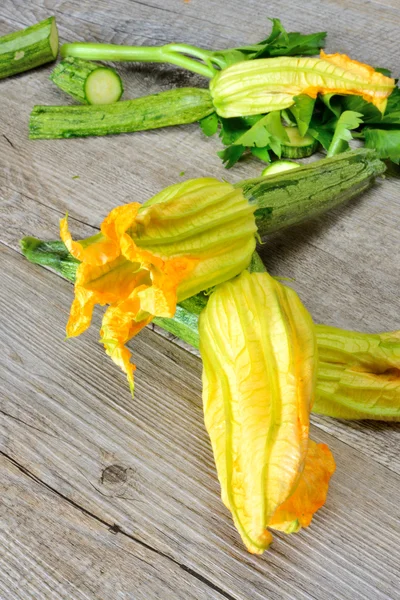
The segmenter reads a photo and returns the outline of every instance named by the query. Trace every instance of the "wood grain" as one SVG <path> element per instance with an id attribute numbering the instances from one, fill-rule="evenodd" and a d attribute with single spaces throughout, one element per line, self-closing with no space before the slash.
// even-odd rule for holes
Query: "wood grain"
<path id="1" fill-rule="evenodd" d="M 262 166 L 255 160 L 245 161 L 227 173 L 215 153 L 220 147 L 218 139 L 206 139 L 195 125 L 142 133 L 81 140 L 27 141 L 28 116 L 33 104 L 63 104 L 71 101 L 47 79 L 52 65 L 0 82 L 0 227 L 2 282 L 0 289 L 1 413 L 1 449 L 6 455 L 3 468 L 2 513 L 5 531 L 0 592 L 1 598 L 105 598 L 109 600 L 148 598 L 312 599 L 373 600 L 400 598 L 398 537 L 400 496 L 399 424 L 349 423 L 314 417 L 313 438 L 329 444 L 338 462 L 327 503 L 307 530 L 292 536 L 277 535 L 272 549 L 259 559 L 245 553 L 221 501 L 210 449 L 202 422 L 199 359 L 147 328 L 132 344 L 138 372 L 135 400 L 130 399 L 124 378 L 112 365 L 97 342 L 100 313 L 96 311 L 93 328 L 80 339 L 62 342 L 72 291 L 71 285 L 41 268 L 27 263 L 17 252 L 21 235 L 57 238 L 59 217 L 68 210 L 75 235 L 84 236 L 93 231 L 110 209 L 129 200 L 144 201 L 165 186 L 187 178 L 211 175 L 235 181 L 260 174 Z M 262 39 L 269 28 L 266 16 L 279 16 L 288 28 L 303 31 L 329 30 L 327 51 L 339 51 L 375 65 L 389 67 L 398 76 L 398 38 L 400 7 L 397 0 L 280 0 L 261 7 L 260 1 L 174 0 L 31 0 L 3 0 L 0 7 L 0 36 L 55 14 L 63 41 L 83 40 L 151 45 L 176 40 L 209 47 L 229 47 Z M 271 274 L 289 276 L 317 322 L 367 331 L 399 329 L 399 178 L 387 178 L 359 200 L 310 223 L 270 238 L 261 251 Z M 118 64 L 128 99 L 177 86 L 206 85 L 206 80 L 173 67 Z"/>
<path id="2" fill-rule="evenodd" d="M 2 516 L 5 526 L 1 528 L 0 537 L 3 550 L 0 562 L 0 591 L 2 598 L 47 599 L 61 598 L 79 600 L 94 598 L 131 598 L 137 600 L 166 597 L 173 599 L 209 599 L 222 600 L 224 596 L 187 572 L 174 562 L 90 515 L 41 483 L 4 456 L 0 456 L 2 475 L 1 496 Z"/>
<path id="3" fill-rule="evenodd" d="M 375 422 L 348 422 L 312 415 L 313 422 L 325 431 L 334 435 L 352 447 L 356 448 L 368 457 L 400 474 L 400 459 L 398 453 L 400 425 Z M 5 189 L 5 195 L 0 206 L 0 217 L 3 243 L 20 252 L 18 240 L 34 231 L 40 239 L 54 239 L 60 218 L 64 215 L 55 208 L 44 205 L 35 200 Z M 266 248 L 259 248 L 264 257 L 265 262 L 269 265 L 275 260 L 274 251 L 269 255 L 265 250 L 270 246 L 275 249 L 291 247 L 293 236 L 298 246 L 308 245 L 308 254 L 315 252 L 315 247 L 309 246 L 305 231 L 310 231 L 311 238 L 313 229 L 323 226 L 321 219 L 275 237 L 275 247 L 269 241 Z M 302 272 L 307 256 L 305 252 L 303 263 L 301 259 L 288 261 L 288 265 L 299 269 L 299 273 L 294 284 L 303 298 L 307 297 L 315 312 L 319 310 L 319 297 L 312 299 L 312 290 L 304 287 L 300 291 L 298 286 L 302 281 Z M 98 230 L 70 217 L 70 225 L 77 238 L 91 235 Z M 198 356 L 198 353 L 173 336 L 154 325 L 149 325 L 154 331 Z M 368 322 L 361 322 L 358 328 L 366 330 L 374 331 Z M 333 212 L 325 217 L 333 225 Z M 321 266 L 320 276 L 323 281 L 325 262 Z M 347 209 L 342 209 L 342 219 L 346 216 Z M 342 308 L 344 314 L 348 306 L 345 302 Z M 350 326 L 344 321 L 343 327 Z M 396 302 L 388 304 L 396 307 Z M 19 218 L 22 212 L 25 219 Z M 393 277 L 395 286 L 396 280 L 394 272 Z M 276 270 L 277 275 L 284 272 Z M 273 272 L 273 263 L 269 270 Z M 348 293 L 353 293 L 349 286 Z M 327 318 L 328 312 L 321 319 Z M 331 324 L 338 323 L 332 319 Z M 391 328 L 390 320 L 387 327 Z"/>
<path id="4" fill-rule="evenodd" d="M 200 366 L 197 359 L 164 339 L 147 330 L 132 345 L 138 368 L 135 401 L 131 400 L 123 377 L 103 355 L 101 347 L 97 344 L 99 316 L 85 338 L 63 342 L 63 316 L 67 314 L 71 293 L 69 284 L 59 279 L 55 288 L 53 274 L 34 266 L 27 271 L 26 263 L 11 250 L 4 249 L 1 297 L 6 343 L 1 349 L 9 358 L 2 389 L 8 390 L 3 401 L 3 451 L 8 457 L 29 468 L 32 475 L 109 525 L 116 523 L 121 530 L 195 571 L 234 598 L 246 598 L 250 588 L 254 598 L 384 598 L 390 598 L 398 583 L 398 552 L 395 540 L 399 532 L 399 477 L 333 437 L 313 428 L 312 437 L 330 444 L 338 465 L 326 507 L 317 515 L 310 529 L 293 536 L 277 536 L 273 549 L 261 559 L 246 554 L 221 503 L 209 445 L 202 423 L 200 388 Z M 112 466 L 122 477 L 107 473 Z M 29 315 L 22 307 L 30 305 Z M 320 589 L 315 596 L 316 581 Z"/>

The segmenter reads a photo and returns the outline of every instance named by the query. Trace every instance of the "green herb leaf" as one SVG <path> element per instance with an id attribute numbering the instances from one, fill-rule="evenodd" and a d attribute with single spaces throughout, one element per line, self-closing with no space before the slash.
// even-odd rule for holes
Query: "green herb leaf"
<path id="1" fill-rule="evenodd" d="M 296 32 L 287 32 L 278 18 L 271 19 L 273 25 L 270 35 L 265 39 L 255 44 L 242 47 L 216 51 L 209 54 L 209 60 L 216 66 L 223 69 L 230 65 L 240 61 L 271 57 L 301 55 L 311 55 L 318 54 L 320 49 L 324 47 L 325 42 L 326 32 L 319 32 L 306 35 Z"/>
<path id="2" fill-rule="evenodd" d="M 306 134 L 309 127 L 313 112 L 316 100 L 305 94 L 294 97 L 295 104 L 291 107 L 290 106 L 290 111 L 293 115 L 296 121 L 299 132 L 302 137 Z"/>
<path id="3" fill-rule="evenodd" d="M 267 163 L 271 162 L 270 153 L 269 155 L 268 147 L 263 148 L 251 147 L 251 152 L 254 156 Z"/>
<path id="4" fill-rule="evenodd" d="M 239 137 L 238 137 L 234 143 L 236 145 L 240 145 L 250 147 L 264 147 L 269 144 L 271 136 L 265 126 L 268 114 L 256 123 L 249 129 Z"/>
<path id="5" fill-rule="evenodd" d="M 273 111 L 258 119 L 247 131 L 237 138 L 234 144 L 251 148 L 264 148 L 263 156 L 266 156 L 265 152 L 272 150 L 280 159 L 281 155 L 281 145 L 290 141 L 282 124 L 280 111 Z"/>
<path id="6" fill-rule="evenodd" d="M 391 77 L 391 71 L 385 68 L 377 67 L 375 67 L 375 71 L 380 73 L 388 77 Z"/>
<path id="7" fill-rule="evenodd" d="M 379 158 L 385 159 L 389 159 L 398 165 L 400 162 L 400 130 L 382 129 L 374 129 L 366 128 L 362 131 L 365 137 L 365 146 L 368 148 L 372 148 L 377 151 Z"/>
<path id="8" fill-rule="evenodd" d="M 334 114 L 338 119 L 343 111 L 343 107 L 341 103 L 342 96 L 340 96 L 334 93 L 324 94 L 320 96 L 322 101 L 329 110 Z M 349 97 L 355 97 L 354 95 Z M 348 110 L 353 110 L 352 108 Z"/>
<path id="9" fill-rule="evenodd" d="M 363 115 L 363 123 L 376 122 L 380 122 L 382 118 L 382 114 L 380 112 L 373 104 L 366 101 L 360 96 L 352 95 L 346 96 L 337 96 L 340 101 L 343 110 L 355 111 Z"/>
<path id="10" fill-rule="evenodd" d="M 362 122 L 362 114 L 354 111 L 346 111 L 342 113 L 337 122 L 333 137 L 327 153 L 327 157 L 333 156 L 350 148 L 348 143 L 352 138 L 351 130 L 357 129 Z"/>
<path id="11" fill-rule="evenodd" d="M 232 144 L 243 134 L 248 130 L 249 126 L 243 118 L 235 118 L 225 119 L 219 116 L 220 126 L 221 124 L 220 136 L 223 144 L 227 146 Z"/>
<path id="12" fill-rule="evenodd" d="M 222 160 L 224 164 L 227 169 L 232 167 L 241 157 L 245 151 L 245 147 L 237 145 L 232 145 L 221 151 L 217 153 Z"/>
<path id="13" fill-rule="evenodd" d="M 209 137 L 215 134 L 218 130 L 219 120 L 217 114 L 214 112 L 200 120 L 199 123 L 200 127 L 205 135 Z"/>

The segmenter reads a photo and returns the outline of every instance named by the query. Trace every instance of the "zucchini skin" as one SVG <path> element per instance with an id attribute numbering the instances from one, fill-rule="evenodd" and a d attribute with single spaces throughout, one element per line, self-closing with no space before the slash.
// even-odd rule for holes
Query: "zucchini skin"
<path id="1" fill-rule="evenodd" d="M 120 95 L 116 102 L 123 95 L 123 85 L 120 77 L 115 70 L 109 67 L 105 67 L 93 62 L 75 58 L 69 57 L 59 62 L 50 75 L 50 80 L 62 90 L 79 102 L 83 104 L 91 104 L 86 95 L 86 86 L 88 79 L 91 74 L 99 69 L 109 71 L 115 76 L 117 82 L 119 79 L 120 89 Z"/>
<path id="2" fill-rule="evenodd" d="M 299 159 L 311 156 L 313 154 L 318 150 L 319 144 L 318 140 L 314 140 L 311 144 L 301 146 L 282 144 L 281 149 L 281 157 L 289 159 Z"/>
<path id="3" fill-rule="evenodd" d="M 363 148 L 313 162 L 299 168 L 266 177 L 242 181 L 235 185 L 241 187 L 246 198 L 257 206 L 255 215 L 260 237 L 315 217 L 338 205 L 348 201 L 361 193 L 372 185 L 376 177 L 384 173 L 386 169 L 384 163 L 377 158 L 376 152 Z"/>
<path id="4" fill-rule="evenodd" d="M 88 136 L 99 136 L 160 128 L 173 125 L 193 123 L 209 115 L 214 110 L 208 90 L 196 88 L 181 88 L 131 100 L 123 101 L 107 105 L 73 106 L 35 106 L 30 116 L 29 131 L 29 139 L 57 139 Z"/>
<path id="5" fill-rule="evenodd" d="M 0 38 L 0 79 L 2 79 L 34 68 L 55 60 L 58 53 L 58 35 L 55 18 L 53 16 L 21 31 L 14 32 Z"/>

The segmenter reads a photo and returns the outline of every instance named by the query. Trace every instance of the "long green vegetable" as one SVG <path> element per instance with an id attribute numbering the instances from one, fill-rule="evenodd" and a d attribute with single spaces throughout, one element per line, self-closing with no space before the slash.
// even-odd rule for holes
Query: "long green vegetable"
<path id="1" fill-rule="evenodd" d="M 45 20 L 27 28 L 21 31 L 12 33 L 0 38 L 0 79 L 32 69 L 36 67 L 52 61 L 56 59 L 58 52 L 58 33 L 55 18 L 51 17 Z"/>
<path id="2" fill-rule="evenodd" d="M 255 215 L 259 233 L 261 237 L 270 233 L 314 217 L 358 195 L 368 188 L 377 176 L 385 171 L 385 166 L 376 156 L 375 151 L 360 149 L 317 161 L 292 170 L 262 178 L 241 181 L 236 186 L 241 187 L 246 198 L 257 205 Z"/>
<path id="3" fill-rule="evenodd" d="M 30 116 L 29 131 L 29 139 L 47 139 L 66 138 L 86 136 L 101 136 L 110 134 L 125 133 L 159 128 L 173 125 L 193 123 L 209 115 L 213 110 L 210 94 L 207 90 L 195 88 L 181 88 L 141 98 L 106 105 L 74 106 L 35 106 Z"/>
<path id="4" fill-rule="evenodd" d="M 61 89 L 78 101 L 84 104 L 111 104 L 118 101 L 121 97 L 123 93 L 123 87 L 121 79 L 114 69 L 107 67 L 88 61 L 71 58 L 66 58 L 58 64 L 50 75 L 50 79 Z"/>
<path id="5" fill-rule="evenodd" d="M 323 159 L 297 169 L 266 177 L 242 181 L 235 185 L 242 188 L 245 197 L 256 206 L 255 216 L 259 235 L 263 237 L 278 230 L 314 217 L 356 196 L 372 184 L 375 178 L 384 172 L 385 167 L 372 150 L 360 149 L 327 159 Z M 33 238 L 23 238 L 22 243 L 23 254 L 31 261 L 52 268 L 70 280 L 74 280 L 78 262 L 70 255 L 62 242 L 42 242 Z M 204 296 L 201 294 L 185 301 L 182 306 L 191 313 L 199 314 L 204 306 Z M 190 317 L 178 310 L 177 317 L 181 316 L 182 337 L 185 337 L 184 329 L 188 322 L 192 325 Z M 192 329 L 190 335 L 194 346 Z"/>
<path id="6" fill-rule="evenodd" d="M 313 409 L 314 413 L 337 418 L 400 421 L 400 331 L 384 334 L 367 334 L 347 331 L 323 325 L 316 325 L 316 332 L 319 358 L 316 394 Z M 195 348 L 199 349 L 199 315 L 206 305 L 209 298 L 204 294 L 199 294 L 179 304 L 173 319 L 155 318 L 154 323 Z M 74 281 L 79 262 L 70 255 L 62 242 L 43 242 L 34 238 L 24 238 L 21 242 L 22 252 L 31 262 L 48 266 L 67 279 Z M 266 269 L 256 253 L 248 270 L 252 272 L 261 272 Z"/>

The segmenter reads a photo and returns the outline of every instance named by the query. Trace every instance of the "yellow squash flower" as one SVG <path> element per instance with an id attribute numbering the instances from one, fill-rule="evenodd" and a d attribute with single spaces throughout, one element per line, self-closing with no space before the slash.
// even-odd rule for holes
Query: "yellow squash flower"
<path id="1" fill-rule="evenodd" d="M 350 419 L 366 419 L 392 421 L 400 421 L 400 331 L 377 334 L 369 334 L 342 330 L 320 324 L 316 329 L 319 352 L 319 360 L 316 396 L 313 412 L 337 418 Z"/>
<path id="2" fill-rule="evenodd" d="M 386 107 L 388 97 L 395 87 L 395 80 L 385 76 L 368 65 L 361 63 L 341 54 L 325 54 L 322 50 L 320 57 L 283 57 L 260 59 L 236 63 L 220 71 L 210 82 L 210 89 L 216 111 L 221 116 L 226 118 L 260 114 L 287 108 L 294 104 L 294 97 L 303 94 L 314 98 L 319 94 L 348 94 L 359 95 L 373 104 L 383 113 Z"/>
<path id="3" fill-rule="evenodd" d="M 199 320 L 200 350 L 203 361 L 203 404 L 206 427 L 210 436 L 224 503 L 231 511 L 235 525 L 249 551 L 261 554 L 273 539 L 267 527 L 289 530 L 308 524 L 314 511 L 321 506 L 325 498 L 329 477 L 333 470 L 331 455 L 309 447 L 309 416 L 314 395 L 317 363 L 317 350 L 314 325 L 310 316 L 293 290 L 284 286 L 265 273 L 253 273 L 243 272 L 239 277 L 218 287 L 211 296 Z M 307 453 L 312 464 L 319 463 L 314 478 L 310 477 L 307 465 Z M 301 484 L 303 470 L 307 477 Z M 293 496 L 292 504 L 286 503 Z"/>
<path id="4" fill-rule="evenodd" d="M 101 337 L 107 353 L 126 373 L 132 390 L 134 365 L 130 361 L 130 353 L 124 344 L 155 317 L 173 317 L 178 302 L 235 276 L 249 265 L 255 246 L 256 226 L 252 208 L 244 197 L 241 190 L 212 178 L 201 178 L 171 186 L 144 204 L 133 203 L 113 209 L 102 224 L 100 234 L 79 242 L 73 241 L 69 232 L 66 218 L 61 221 L 61 237 L 71 254 L 81 262 L 76 273 L 75 294 L 67 327 L 67 337 L 79 335 L 90 325 L 93 309 L 96 304 L 110 304 L 103 317 Z"/>

